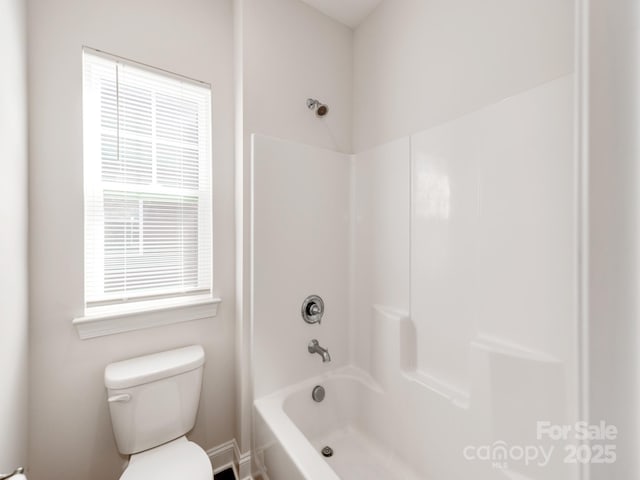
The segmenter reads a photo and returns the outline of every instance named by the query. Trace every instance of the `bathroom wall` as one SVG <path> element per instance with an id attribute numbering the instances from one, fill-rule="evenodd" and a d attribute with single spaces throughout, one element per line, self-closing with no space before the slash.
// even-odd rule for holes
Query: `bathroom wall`
<path id="1" fill-rule="evenodd" d="M 385 0 L 354 32 L 354 103 L 353 144 L 355 153 L 428 128 L 571 72 L 573 68 L 573 0 L 491 0 L 479 2 L 475 0 Z"/>
<path id="2" fill-rule="evenodd" d="M 0 356 L 0 472 L 12 471 L 19 465 L 27 466 L 28 400 L 27 394 L 28 374 L 28 340 L 27 255 L 28 240 L 27 233 L 27 138 L 26 15 L 24 2 L 20 0 L 1 0 L 0 5 L 0 57 L 3 63 L 3 73 L 0 78 L 0 163 L 2 170 L 0 177 L 0 218 L 2 222 L 2 232 L 0 239 Z"/>
<path id="3" fill-rule="evenodd" d="M 352 294 L 350 333 L 350 352 L 352 362 L 366 370 L 370 369 L 371 356 L 376 354 L 371 351 L 373 305 L 387 305 L 408 313 L 410 309 L 410 279 L 411 143 L 410 138 L 405 137 L 353 156 L 351 175 L 351 204 L 352 216 L 350 257 L 351 261 L 350 289 Z"/>
<path id="4" fill-rule="evenodd" d="M 575 173 L 572 151 L 572 74 L 453 120 L 354 156 L 353 184 L 353 306 L 351 352 L 355 363 L 371 372 L 385 390 L 385 401 L 395 413 L 393 424 L 378 425 L 380 438 L 393 438 L 396 451 L 427 478 L 440 478 L 497 478 L 491 466 L 465 461 L 462 452 L 466 445 L 484 445 L 503 440 L 509 444 L 538 444 L 536 422 L 543 419 L 567 425 L 577 420 L 577 352 L 575 262 Z M 562 479 L 575 478 L 576 471 L 556 457 L 552 466 L 538 469 L 514 463 L 508 472 L 528 478 Z M 396 319 L 411 312 L 406 323 Z"/>
<path id="5" fill-rule="evenodd" d="M 589 109 L 588 121 L 583 132 L 588 162 L 588 205 L 587 233 L 589 240 L 587 257 L 588 265 L 588 296 L 585 300 L 585 309 L 589 316 L 588 326 L 589 344 L 584 354 L 589 358 L 589 370 L 584 371 L 589 384 L 586 397 L 588 416 L 593 423 L 603 419 L 618 427 L 617 460 L 613 465 L 592 465 L 592 480 L 639 478 L 640 420 L 638 414 L 640 395 L 638 341 L 638 293 L 640 288 L 638 275 L 639 217 L 638 175 L 640 96 L 637 89 L 640 84 L 640 14 L 638 2 L 627 0 L 594 0 L 588 3 L 589 70 L 585 72 L 589 89 L 586 93 Z"/>
<path id="6" fill-rule="evenodd" d="M 247 155 L 251 133 L 257 133 L 273 136 L 346 153 L 351 153 L 352 35 L 351 30 L 298 0 L 244 0 L 242 7 L 243 74 L 245 150 Z M 329 105 L 329 114 L 319 120 L 305 105 L 308 97 L 316 98 Z"/>
<path id="7" fill-rule="evenodd" d="M 477 335 L 487 335 L 510 342 L 528 350 L 546 353 L 568 367 L 567 382 L 575 376 L 575 232 L 575 173 L 572 150 L 573 76 L 569 75 L 436 127 L 412 136 L 412 236 L 411 313 L 416 323 L 419 369 L 456 391 L 467 392 L 471 384 L 469 346 Z"/>
<path id="8" fill-rule="evenodd" d="M 402 432 L 380 431 L 395 439 L 396 448 L 428 478 L 489 478 L 498 478 L 502 474 L 489 466 L 463 460 L 464 445 L 483 445 L 502 440 L 514 445 L 536 442 L 535 421 L 549 418 L 558 423 L 572 423 L 578 418 L 577 313 L 577 200 L 574 152 L 573 2 L 441 1 L 386 0 L 356 29 L 354 37 L 354 149 L 353 208 L 355 215 L 353 251 L 354 258 L 351 348 L 354 361 L 384 380 L 392 374 L 377 367 L 386 364 L 376 339 L 388 339 L 395 323 L 371 310 L 378 303 L 409 314 L 414 333 L 396 337 L 401 352 L 415 352 L 415 358 L 398 365 L 393 387 L 410 393 L 413 404 L 389 389 L 389 401 L 401 406 L 394 420 L 409 427 Z M 512 478 L 576 478 L 577 470 L 557 460 L 550 468 L 539 470 L 516 464 L 503 474 Z"/>
<path id="9" fill-rule="evenodd" d="M 256 134 L 253 141 L 252 260 L 253 391 L 256 399 L 289 385 L 349 363 L 348 346 L 349 318 L 349 249 L 350 219 L 349 210 L 349 155 Z M 326 305 L 321 324 L 308 325 L 301 317 L 301 303 L 310 294 L 320 295 Z M 324 363 L 319 355 L 307 352 L 307 344 L 314 338 L 331 353 L 331 363 Z"/>
<path id="10" fill-rule="evenodd" d="M 347 153 L 351 152 L 353 43 L 353 31 L 298 0 L 234 0 L 237 57 L 236 84 L 241 87 L 240 96 L 237 100 L 236 122 L 238 139 L 236 144 L 237 166 L 236 186 L 239 213 L 237 225 L 239 288 L 244 298 L 239 299 L 238 346 L 243 365 L 248 366 L 251 334 L 249 313 L 250 297 L 249 269 L 250 221 L 249 217 L 250 191 L 251 134 L 257 133 Z M 242 383 L 242 413 L 239 417 L 239 441 L 242 451 L 250 449 L 250 415 L 252 402 L 250 372 L 241 367 Z M 317 98 L 330 106 L 329 114 L 320 120 L 305 105 L 308 97 Z"/>
<path id="11" fill-rule="evenodd" d="M 233 22 L 231 1 L 181 0 L 100 1 L 96 0 L 31 0 L 28 4 L 30 124 L 30 232 L 31 384 L 30 431 L 31 479 L 111 480 L 119 475 L 126 459 L 118 454 L 113 439 L 103 384 L 103 368 L 110 362 L 134 356 L 195 343 L 203 344 L 207 355 L 202 399 L 197 424 L 190 437 L 207 450 L 235 437 L 234 307 L 233 106 Z M 80 340 L 70 321 L 83 313 L 83 182 L 82 178 L 81 47 L 85 45 L 211 83 L 213 91 L 214 285 L 223 301 L 215 318 L 85 340 Z"/>

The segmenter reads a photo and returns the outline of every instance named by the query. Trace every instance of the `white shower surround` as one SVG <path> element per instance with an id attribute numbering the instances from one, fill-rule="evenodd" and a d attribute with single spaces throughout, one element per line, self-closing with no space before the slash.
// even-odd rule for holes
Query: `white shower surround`
<path id="1" fill-rule="evenodd" d="M 380 389 L 383 408 L 369 420 L 385 415 L 393 419 L 369 425 L 367 435 L 397 454 L 411 468 L 426 478 L 521 478 L 576 479 L 576 468 L 555 462 L 542 473 L 518 463 L 498 472 L 490 466 L 465 461 L 461 454 L 466 444 L 489 444 L 501 440 L 514 444 L 533 442 L 537 419 L 569 424 L 577 420 L 574 305 L 574 175 L 572 159 L 572 76 L 566 76 L 416 135 L 352 156 L 259 136 L 254 137 L 254 390 L 260 417 L 295 464 L 301 461 L 280 429 L 277 408 L 266 408 L 264 398 L 285 398 L 285 392 L 307 388 L 308 379 L 351 364 L 362 376 L 370 376 Z M 306 325 L 299 316 L 299 304 L 307 293 L 322 293 L 322 286 L 348 290 L 349 295 L 326 301 L 328 313 L 320 327 Z M 335 359 L 329 366 L 306 352 L 306 341 L 317 337 Z M 255 446 L 258 457 L 270 462 L 259 439 Z M 305 235 L 321 225 L 324 236 Z M 294 431 L 305 433 L 297 421 L 291 419 Z M 306 441 L 311 446 L 319 440 L 311 435 Z"/>
<path id="2" fill-rule="evenodd" d="M 348 344 L 349 304 L 349 195 L 350 167 L 348 155 L 259 135 L 253 137 L 252 220 L 252 331 L 253 335 L 252 364 L 254 399 L 305 379 L 349 363 Z M 319 294 L 325 302 L 325 312 L 321 324 L 309 325 L 301 318 L 301 306 L 304 299 L 311 294 Z M 321 345 L 329 348 L 332 362 L 324 365 L 319 356 L 307 353 L 307 344 L 313 338 L 318 339 Z"/>

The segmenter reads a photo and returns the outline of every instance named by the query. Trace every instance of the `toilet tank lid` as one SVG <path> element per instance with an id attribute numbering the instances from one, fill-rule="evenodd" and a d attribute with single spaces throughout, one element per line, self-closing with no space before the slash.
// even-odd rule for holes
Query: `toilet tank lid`
<path id="1" fill-rule="evenodd" d="M 110 389 L 122 389 L 144 384 L 190 371 L 200 367 L 204 364 L 204 351 L 200 344 L 138 357 L 110 364 L 105 369 L 104 376 L 105 386 Z"/>

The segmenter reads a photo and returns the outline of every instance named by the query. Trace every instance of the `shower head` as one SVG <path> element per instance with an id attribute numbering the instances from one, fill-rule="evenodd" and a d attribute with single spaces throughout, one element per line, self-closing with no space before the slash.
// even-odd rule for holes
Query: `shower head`
<path id="1" fill-rule="evenodd" d="M 321 117 L 325 116 L 328 112 L 329 109 L 327 105 L 323 104 L 319 101 L 316 99 L 308 98 L 306 103 L 308 108 L 312 110 L 316 109 L 316 116 Z"/>

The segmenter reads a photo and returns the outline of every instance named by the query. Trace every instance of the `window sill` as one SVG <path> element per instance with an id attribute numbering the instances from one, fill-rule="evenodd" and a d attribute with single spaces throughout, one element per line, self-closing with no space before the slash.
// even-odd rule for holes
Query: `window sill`
<path id="1" fill-rule="evenodd" d="M 174 303 L 163 305 L 157 305 L 141 310 L 123 310 L 97 313 L 73 319 L 73 323 L 81 339 L 86 339 L 160 326 L 214 317 L 217 315 L 218 306 L 222 300 L 218 298 L 207 297 L 206 299 L 193 299 L 187 302 Z"/>

